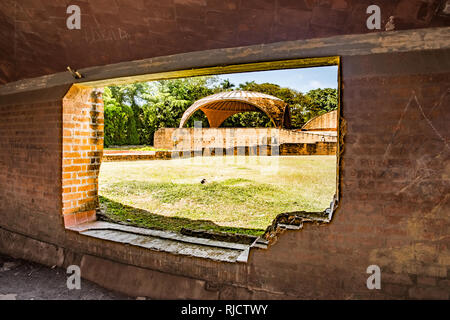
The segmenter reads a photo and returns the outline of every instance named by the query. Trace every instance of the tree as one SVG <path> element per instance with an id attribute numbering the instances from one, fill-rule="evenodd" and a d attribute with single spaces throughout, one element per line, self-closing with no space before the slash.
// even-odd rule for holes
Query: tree
<path id="1" fill-rule="evenodd" d="M 170 80 L 165 80 L 159 81 L 153 84 L 150 96 L 147 103 L 142 106 L 146 127 L 145 143 L 152 144 L 154 132 L 158 129 L 165 127 L 178 127 L 183 113 L 197 100 L 214 93 L 214 84 L 216 80 L 214 77 L 196 77 L 194 78 L 189 78 Z M 206 116 L 200 111 L 196 111 L 186 124 L 189 128 L 194 126 L 194 121 L 201 121 L 203 127 L 208 127 L 208 122 Z"/>
<path id="2" fill-rule="evenodd" d="M 183 114 L 195 101 L 214 93 L 232 90 L 236 87 L 227 79 L 218 84 L 218 77 L 208 76 L 159 81 L 148 83 L 137 83 L 120 86 L 112 86 L 105 88 L 103 97 L 105 108 L 105 145 L 152 144 L 155 131 L 163 127 L 178 127 Z M 238 90 L 254 91 L 272 95 L 281 99 L 290 106 L 291 124 L 293 128 L 300 128 L 311 118 L 337 108 L 337 89 L 314 89 L 305 94 L 292 89 L 281 87 L 277 84 L 267 83 L 258 84 L 254 82 L 248 82 L 239 85 Z M 222 125 L 224 127 L 270 127 L 274 124 L 264 112 L 246 112 L 236 114 L 226 119 Z M 193 127 L 195 121 L 201 121 L 203 127 L 209 127 L 208 120 L 202 111 L 198 110 L 191 116 L 186 125 L 188 127 Z"/>
<path id="3" fill-rule="evenodd" d="M 217 77 L 195 77 L 172 80 L 165 80 L 149 83 L 137 83 L 121 86 L 112 86 L 105 88 L 104 96 L 105 112 L 105 145 L 146 144 L 152 144 L 154 133 L 158 128 L 167 127 L 177 127 L 185 110 L 197 100 L 214 93 L 217 86 Z M 204 127 L 208 126 L 207 118 L 201 111 L 197 111 L 188 121 L 187 126 L 192 128 L 195 121 L 201 121 Z M 229 82 L 226 86 L 233 86 Z"/>
<path id="4" fill-rule="evenodd" d="M 258 84 L 253 81 L 251 82 L 247 82 L 239 85 L 240 90 L 259 92 L 271 95 L 281 99 L 289 105 L 291 116 L 291 126 L 294 128 L 301 128 L 307 120 L 304 116 L 304 110 L 310 103 L 309 98 L 304 95 L 300 92 L 289 88 L 282 87 L 276 84 L 266 83 Z M 267 115 L 262 112 L 247 112 L 234 115 L 226 120 L 223 126 L 234 127 L 269 127 L 273 125 Z"/>
<path id="5" fill-rule="evenodd" d="M 320 115 L 337 109 L 338 103 L 337 90 L 331 88 L 319 89 L 310 90 L 306 95 L 309 98 L 310 102 L 308 106 L 308 110 L 311 114 L 310 117 Z"/>
<path id="6" fill-rule="evenodd" d="M 227 91 L 231 90 L 236 86 L 232 83 L 231 83 L 229 79 L 226 79 L 222 81 L 216 89 L 219 92 Z"/>
<path id="7" fill-rule="evenodd" d="M 128 105 L 122 102 L 121 103 L 123 97 L 118 87 L 106 87 L 103 94 L 104 107 L 105 129 L 104 143 L 106 146 L 114 145 L 139 144 L 139 137 L 136 126 L 136 119 L 132 108 Z"/>

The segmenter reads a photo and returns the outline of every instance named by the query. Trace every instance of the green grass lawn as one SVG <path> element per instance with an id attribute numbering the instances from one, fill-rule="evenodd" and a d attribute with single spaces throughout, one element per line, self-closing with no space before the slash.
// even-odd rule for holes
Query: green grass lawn
<path id="1" fill-rule="evenodd" d="M 99 184 L 100 201 L 103 207 L 107 207 L 106 214 L 110 219 L 132 223 L 138 226 L 178 231 L 183 227 L 194 229 L 231 232 L 255 235 L 260 235 L 279 213 L 305 210 L 313 212 L 322 211 L 328 207 L 335 192 L 336 178 L 336 156 L 244 157 L 226 157 L 202 157 L 186 159 L 121 162 L 106 162 L 101 165 Z M 206 179 L 206 183 L 202 184 L 202 179 Z"/>

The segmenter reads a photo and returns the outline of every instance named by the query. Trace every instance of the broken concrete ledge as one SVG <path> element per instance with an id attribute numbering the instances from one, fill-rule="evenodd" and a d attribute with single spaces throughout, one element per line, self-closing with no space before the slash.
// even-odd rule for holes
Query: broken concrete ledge
<path id="1" fill-rule="evenodd" d="M 35 239 L 29 236 L 7 229 L 0 227 L 0 252 L 12 257 L 42 264 L 51 267 L 55 266 L 64 268 L 74 264 L 80 265 L 82 278 L 97 284 L 107 289 L 112 290 L 135 297 L 140 296 L 156 299 L 210 300 L 251 299 L 277 299 L 296 298 L 295 295 L 254 287 L 245 283 L 230 283 L 218 282 L 205 279 L 170 273 L 127 263 L 104 256 L 100 256 L 82 251 L 78 251 L 76 247 L 67 247 L 63 244 L 55 244 Z"/>
<path id="2" fill-rule="evenodd" d="M 303 228 L 303 224 L 306 222 L 318 224 L 325 224 L 330 222 L 328 211 L 329 209 L 322 212 L 311 212 L 301 211 L 285 213 L 281 213 L 275 218 L 270 226 L 268 226 L 264 234 L 259 238 L 255 242 L 251 247 L 256 247 L 265 249 L 276 242 L 281 234 L 286 230 L 299 230 Z M 329 206 L 334 208 L 334 202 Z"/>
<path id="3" fill-rule="evenodd" d="M 116 242 L 145 248 L 158 251 L 162 251 L 180 255 L 184 255 L 226 262 L 247 262 L 250 245 L 215 240 L 184 235 L 174 232 L 142 228 L 107 222 L 100 221 L 96 221 L 71 227 L 69 229 L 83 235 Z"/>
<path id="4" fill-rule="evenodd" d="M 182 228 L 179 232 L 183 235 L 195 237 L 215 240 L 227 242 L 237 243 L 250 245 L 255 242 L 258 237 L 256 236 L 252 236 L 244 234 L 231 233 L 223 232 L 216 232 L 205 230 L 195 230 L 187 228 Z"/>

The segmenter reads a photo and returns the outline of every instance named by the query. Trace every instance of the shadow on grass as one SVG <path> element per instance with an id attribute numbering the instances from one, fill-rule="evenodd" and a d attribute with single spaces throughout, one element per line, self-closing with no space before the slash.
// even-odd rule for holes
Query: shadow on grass
<path id="1" fill-rule="evenodd" d="M 156 214 L 146 210 L 122 204 L 100 195 L 99 198 L 103 214 L 99 216 L 99 220 L 101 219 L 112 222 L 123 223 L 129 225 L 140 227 L 160 230 L 164 230 L 180 232 L 182 228 L 185 228 L 193 230 L 202 230 L 214 232 L 224 232 L 232 234 L 239 234 L 255 236 L 261 236 L 265 231 L 261 229 L 256 229 L 233 227 L 220 226 L 210 220 L 193 220 L 186 218 L 172 217 Z"/>

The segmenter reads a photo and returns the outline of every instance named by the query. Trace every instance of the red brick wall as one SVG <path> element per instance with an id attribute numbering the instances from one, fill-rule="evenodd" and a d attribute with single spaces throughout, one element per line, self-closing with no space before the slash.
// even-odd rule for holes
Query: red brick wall
<path id="1" fill-rule="evenodd" d="M 92 240 L 85 244 L 87 252 L 106 252 L 104 257 L 139 267 L 205 281 L 205 286 L 217 288 L 209 293 L 212 298 L 358 298 L 433 298 L 448 299 L 450 294 L 449 279 L 450 260 L 449 235 L 449 203 L 448 160 L 449 116 L 446 109 L 450 101 L 450 71 L 442 72 L 442 66 L 434 62 L 448 59 L 448 51 L 395 54 L 385 54 L 343 58 L 343 95 L 342 114 L 347 124 L 341 171 L 340 206 L 331 223 L 320 226 L 306 223 L 302 231 L 287 231 L 267 250 L 257 249 L 252 251 L 247 265 L 226 264 L 187 257 L 172 257 L 166 254 L 131 248 L 127 251 L 121 250 L 118 245 L 109 244 L 107 251 L 103 251 L 101 242 Z M 374 264 L 381 268 L 382 290 L 370 290 L 366 287 L 367 267 Z M 124 283 L 97 279 L 89 270 L 91 280 L 106 283 L 110 288 L 132 292 Z M 86 271 L 97 265 L 85 263 Z M 120 267 L 109 276 L 119 275 Z M 175 284 L 168 280 L 168 286 Z"/>
<path id="2" fill-rule="evenodd" d="M 61 209 L 61 179 L 62 117 L 61 113 L 62 99 L 69 87 L 62 87 L 19 94 L 0 98 L 0 212 L 1 222 L 0 226 L 7 227 L 15 231 L 43 240 L 57 238 L 60 233 L 62 224 Z"/>
<path id="3" fill-rule="evenodd" d="M 442 1 L 438 0 L 285 0 L 164 0 L 76 1 L 72 3 L 68 1 L 49 2 L 33 0 L 24 1 L 2 0 L 0 4 L 0 30 L 4 30 L 0 43 L 4 53 L 0 59 L 0 83 L 65 71 L 68 63 L 75 69 L 186 52 L 304 39 L 320 38 L 341 35 L 380 32 L 366 28 L 366 21 L 369 16 L 366 12 L 368 6 L 375 4 L 381 6 L 382 30 L 391 15 L 396 17 L 396 30 L 443 26 L 449 25 L 447 20 L 438 14 L 437 8 Z M 65 23 L 68 16 L 66 9 L 69 4 L 79 5 L 82 14 L 81 30 L 68 30 Z"/>
<path id="4" fill-rule="evenodd" d="M 336 155 L 337 149 L 337 142 L 317 142 L 315 143 L 291 143 L 281 144 L 279 154 L 282 155 Z"/>
<path id="5" fill-rule="evenodd" d="M 63 230 L 61 188 L 63 120 L 62 95 L 52 94 L 48 101 L 40 102 L 36 97 L 50 94 L 50 89 L 34 96 L 34 102 L 21 102 L 24 98 L 8 96 L 9 102 L 1 101 L 0 133 L 7 138 L 0 141 L 0 216 L 0 251 L 53 264 L 82 263 L 84 276 L 105 286 L 130 293 L 146 294 L 152 297 L 275 298 L 449 298 L 450 290 L 449 203 L 449 119 L 450 87 L 449 50 L 344 57 L 342 61 L 343 100 L 342 113 L 347 125 L 341 170 L 340 205 L 331 223 L 319 226 L 306 223 L 302 231 L 286 231 L 268 250 L 252 249 L 248 264 L 219 263 L 212 260 L 181 256 L 103 241 Z M 367 290 L 367 267 L 373 264 L 381 266 L 382 290 Z M 158 279 L 163 279 L 165 289 L 171 288 L 181 279 L 186 282 L 185 290 L 156 292 L 151 289 Z M 43 241 L 50 242 L 63 250 L 63 257 L 50 245 L 38 245 Z M 44 252 L 38 259 L 29 252 L 37 246 Z M 78 88 L 73 97 L 88 97 L 87 91 Z M 119 277 L 124 271 L 137 277 Z M 108 266 L 108 277 L 99 272 Z M 41 241 L 30 241 L 25 235 Z M 160 278 L 161 274 L 177 276 Z"/>
<path id="6" fill-rule="evenodd" d="M 62 171 L 62 188 L 63 214 L 66 227 L 95 220 L 95 211 L 98 206 L 98 177 L 103 150 L 103 130 L 104 126 L 103 103 L 101 97 L 101 92 L 79 86 L 73 86 L 63 100 L 63 148 Z"/>
<path id="7" fill-rule="evenodd" d="M 278 144 L 289 143 L 313 143 L 322 141 L 333 142 L 337 142 L 336 133 L 333 136 L 330 132 L 326 132 L 321 136 L 318 132 L 312 133 L 294 130 L 271 128 L 204 128 L 200 129 L 190 128 L 160 128 L 155 132 L 153 144 L 155 148 L 171 150 L 191 150 L 201 147 L 209 147 L 242 146 L 246 145 L 248 146 L 262 144 L 272 144 L 271 139 L 275 139 Z"/>
<path id="8" fill-rule="evenodd" d="M 450 154 L 448 145 L 450 133 L 448 108 L 450 101 L 450 72 L 438 73 L 441 69 L 432 61 L 443 61 L 449 53 L 437 54 L 413 53 L 401 55 L 375 55 L 363 57 L 348 57 L 343 59 L 343 115 L 347 124 L 341 175 L 341 204 L 330 225 L 317 227 L 308 226 L 300 232 L 290 231 L 283 235 L 271 250 L 255 252 L 252 257 L 251 282 L 268 290 L 277 290 L 291 293 L 304 298 L 359 298 L 363 297 L 408 298 L 435 298 L 448 299 L 450 294 L 449 279 L 450 262 L 449 233 L 450 217 L 449 213 L 450 187 L 448 178 Z M 366 287 L 366 268 L 373 264 L 380 266 L 382 273 L 382 289 L 370 291 Z M 275 266 L 284 271 L 282 276 L 276 272 Z M 426 65 L 417 66 L 418 61 Z"/>

